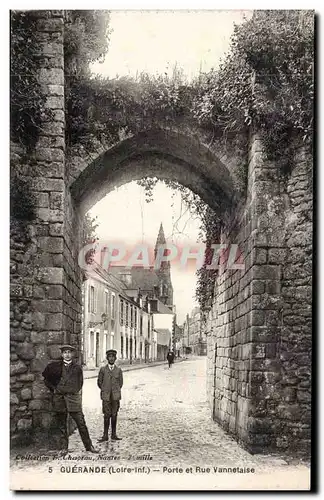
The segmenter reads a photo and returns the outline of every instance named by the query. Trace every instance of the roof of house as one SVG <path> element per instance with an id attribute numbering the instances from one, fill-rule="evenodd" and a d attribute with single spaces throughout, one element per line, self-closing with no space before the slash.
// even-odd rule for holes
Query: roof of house
<path id="1" fill-rule="evenodd" d="M 91 270 L 86 271 L 86 276 L 95 279 L 108 286 L 121 295 L 125 299 L 129 300 L 130 302 L 134 302 L 133 298 L 128 296 L 126 292 L 127 288 L 124 282 L 119 279 L 118 277 L 114 276 L 108 272 L 99 265 L 95 264 L 89 269 Z"/>
<path id="2" fill-rule="evenodd" d="M 163 303 L 158 299 L 153 299 L 157 301 L 157 311 L 152 311 L 154 315 L 154 313 L 159 314 L 157 313 L 164 314 L 173 314 L 173 312 L 168 306 Z"/>

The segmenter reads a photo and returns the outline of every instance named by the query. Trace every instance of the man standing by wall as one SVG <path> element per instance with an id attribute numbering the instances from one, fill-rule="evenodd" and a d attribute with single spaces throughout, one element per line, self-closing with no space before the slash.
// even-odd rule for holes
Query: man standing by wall
<path id="1" fill-rule="evenodd" d="M 102 437 L 97 442 L 103 442 L 108 441 L 108 435 L 110 419 L 111 419 L 111 425 L 112 429 L 111 438 L 113 440 L 122 440 L 116 435 L 117 421 L 117 415 L 120 407 L 121 391 L 123 384 L 123 376 L 121 368 L 117 367 L 115 364 L 117 356 L 117 350 L 111 349 L 106 352 L 108 364 L 100 369 L 98 376 L 97 383 L 101 391 L 102 407 L 104 418 L 104 432 Z"/>
<path id="2" fill-rule="evenodd" d="M 77 425 L 81 438 L 86 450 L 93 453 L 99 452 L 93 447 L 86 424 L 82 410 L 81 391 L 83 384 L 83 375 L 82 368 L 72 359 L 76 349 L 69 345 L 65 345 L 60 348 L 62 355 L 62 359 L 48 364 L 42 374 L 43 375 L 45 384 L 53 394 L 53 407 L 56 414 L 57 427 L 62 439 L 64 451 L 68 452 L 67 415 L 69 413 Z"/>

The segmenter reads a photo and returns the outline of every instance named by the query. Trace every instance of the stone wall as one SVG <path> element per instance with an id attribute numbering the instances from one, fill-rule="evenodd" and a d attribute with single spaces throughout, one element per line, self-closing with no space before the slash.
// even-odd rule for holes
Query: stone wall
<path id="1" fill-rule="evenodd" d="M 25 161 L 24 170 L 36 207 L 35 219 L 26 225 L 12 221 L 11 228 L 11 315 L 12 319 L 10 336 L 11 348 L 11 435 L 13 444 L 48 436 L 52 418 L 50 394 L 44 385 L 41 373 L 48 361 L 59 356 L 58 346 L 68 339 L 64 327 L 64 270 L 63 253 L 65 236 L 64 225 L 65 221 L 64 206 L 65 190 L 64 149 L 64 78 L 63 35 L 63 11 L 37 11 L 37 36 L 39 41 L 37 49 L 39 60 L 38 77 L 43 92 L 46 96 L 44 120 L 40 125 L 40 131 L 37 144 L 33 153 L 23 157 L 14 144 L 11 149 L 11 156 L 14 161 Z"/>
<path id="2" fill-rule="evenodd" d="M 249 437 L 248 426 L 250 401 L 251 401 L 249 377 L 251 368 L 252 346 L 250 335 L 250 327 L 253 320 L 251 295 L 252 285 L 252 265 L 255 258 L 251 236 L 252 229 L 251 200 L 248 198 L 246 207 L 242 208 L 237 214 L 232 214 L 233 225 L 223 230 L 220 243 L 227 245 L 237 244 L 241 254 L 244 258 L 245 269 L 227 269 L 228 257 L 226 257 L 223 266 L 220 262 L 219 274 L 216 282 L 215 299 L 207 323 L 207 348 L 208 358 L 207 391 L 213 417 L 220 425 L 248 447 Z"/>
<path id="3" fill-rule="evenodd" d="M 278 435 L 276 443 L 277 447 L 291 451 L 310 451 L 311 421 L 311 368 L 312 326 L 312 245 L 313 188 L 312 183 L 313 165 L 312 158 L 301 148 L 297 148 L 294 167 L 287 184 L 287 205 L 285 213 L 285 249 L 272 250 L 269 254 L 269 258 L 282 264 L 282 298 L 283 302 L 281 335 L 278 347 L 278 356 L 281 361 L 281 377 L 277 388 L 281 397 L 277 409 L 277 423 Z"/>

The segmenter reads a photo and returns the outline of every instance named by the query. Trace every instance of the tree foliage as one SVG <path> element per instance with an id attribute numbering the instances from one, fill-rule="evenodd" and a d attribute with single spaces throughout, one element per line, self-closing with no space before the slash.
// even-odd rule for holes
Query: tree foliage
<path id="1" fill-rule="evenodd" d="M 193 113 L 201 125 L 209 129 L 220 130 L 230 139 L 232 133 L 238 131 L 247 132 L 252 128 L 261 131 L 265 143 L 267 157 L 271 160 L 280 160 L 283 167 L 290 166 L 293 140 L 297 138 L 310 147 L 312 143 L 313 129 L 314 67 L 314 13 L 310 11 L 256 11 L 251 19 L 240 25 L 235 26 L 230 51 L 217 72 L 213 70 L 201 76 L 196 84 L 198 92 L 193 104 Z"/>
<path id="2" fill-rule="evenodd" d="M 99 225 L 97 222 L 97 217 L 91 217 L 88 213 L 84 215 L 83 226 L 83 233 L 82 240 L 84 244 L 91 242 L 97 241 L 98 237 L 96 231 Z"/>
<path id="3" fill-rule="evenodd" d="M 91 148 L 94 140 L 99 141 L 108 146 L 114 144 L 123 138 L 137 133 L 148 128 L 162 127 L 179 122 L 185 117 L 190 120 L 191 87 L 183 82 L 181 73 L 176 70 L 171 77 L 164 75 L 152 76 L 142 72 L 136 78 L 128 77 L 122 77 L 111 79 L 98 76 L 81 75 L 72 82 L 67 103 L 67 144 L 71 146 L 78 144 Z"/>
<path id="4" fill-rule="evenodd" d="M 92 248 L 89 249 L 85 256 L 85 260 L 88 265 L 93 262 L 94 257 L 96 249 L 96 242 L 99 239 L 96 231 L 99 225 L 97 222 L 97 217 L 92 217 L 87 213 L 84 217 L 83 221 L 82 232 L 82 239 L 83 245 L 93 244 Z"/>
<path id="5" fill-rule="evenodd" d="M 44 106 L 46 97 L 43 93 L 40 85 L 38 81 L 38 62 L 39 58 L 37 38 L 37 19 L 32 11 L 11 11 L 10 20 L 11 39 L 10 80 L 10 113 L 11 117 L 10 126 L 10 130 L 11 140 L 21 144 L 30 152 L 37 142 L 41 120 L 44 116 L 45 110 Z"/>
<path id="6" fill-rule="evenodd" d="M 64 51 L 65 71 L 67 79 L 77 78 L 81 75 L 90 75 L 89 63 L 96 61 L 103 61 L 108 48 L 110 34 L 109 23 L 110 20 L 109 11 L 101 10 L 66 10 L 65 14 L 64 39 Z"/>

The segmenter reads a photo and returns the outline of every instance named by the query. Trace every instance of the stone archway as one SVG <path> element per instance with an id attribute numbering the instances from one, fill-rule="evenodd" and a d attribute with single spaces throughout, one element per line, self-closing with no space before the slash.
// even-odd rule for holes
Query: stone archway
<path id="1" fill-rule="evenodd" d="M 265 160 L 262 144 L 257 135 L 250 137 L 248 164 L 248 184 L 245 199 L 239 199 L 234 188 L 234 178 L 231 168 L 202 142 L 171 131 L 153 130 L 123 141 L 71 176 L 67 166 L 64 136 L 64 98 L 63 11 L 39 11 L 39 45 L 44 54 L 39 59 L 39 80 L 48 95 L 46 106 L 52 112 L 41 131 L 33 160 L 36 164 L 38 174 L 31 176 L 30 183 L 35 196 L 37 216 L 28 227 L 28 242 L 23 241 L 19 231 L 13 231 L 11 240 L 11 429 L 13 441 L 48 436 L 51 419 L 49 394 L 43 383 L 41 373 L 48 360 L 57 358 L 59 345 L 64 341 L 80 346 L 81 320 L 81 271 L 77 262 L 82 214 L 114 186 L 150 173 L 158 177 L 175 179 L 198 194 L 222 215 L 227 214 L 222 243 L 239 243 L 245 259 L 245 271 L 232 269 L 221 272 L 217 280 L 217 293 L 208 321 L 208 396 L 215 420 L 252 452 L 269 450 L 304 450 L 310 445 L 311 296 L 312 194 L 311 178 L 312 160 L 296 145 L 295 165 L 289 179 L 283 183 L 278 174 L 278 166 Z M 12 148 L 13 155 L 21 154 Z"/>
<path id="2" fill-rule="evenodd" d="M 190 189 L 221 214 L 232 208 L 238 199 L 230 172 L 226 167 L 206 146 L 189 136 L 161 129 L 142 132 L 131 138 L 125 140 L 98 156 L 92 163 L 82 170 L 70 186 L 72 197 L 82 212 L 86 211 L 112 189 L 122 184 L 148 176 L 164 179 L 174 180 Z"/>

